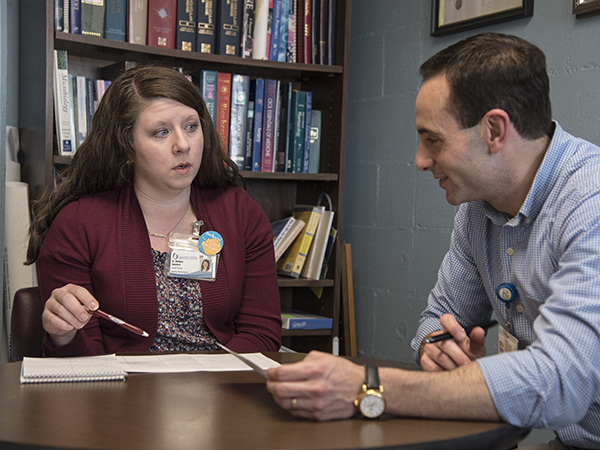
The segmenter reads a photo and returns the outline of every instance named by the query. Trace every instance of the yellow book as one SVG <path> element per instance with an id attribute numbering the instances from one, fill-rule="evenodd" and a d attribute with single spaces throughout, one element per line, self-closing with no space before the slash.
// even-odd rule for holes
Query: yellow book
<path id="1" fill-rule="evenodd" d="M 277 266 L 278 274 L 298 278 L 302 270 L 321 216 L 324 210 L 324 206 L 295 206 L 292 213 L 295 218 L 304 221 L 305 225 L 302 230 L 289 249 L 279 260 Z"/>

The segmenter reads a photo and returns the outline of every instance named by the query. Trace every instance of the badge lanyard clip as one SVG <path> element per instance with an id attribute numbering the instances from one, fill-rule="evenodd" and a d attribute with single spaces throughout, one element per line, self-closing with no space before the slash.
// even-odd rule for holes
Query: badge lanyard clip
<path id="1" fill-rule="evenodd" d="M 505 328 L 507 329 L 511 326 L 510 319 L 510 310 L 511 302 L 515 299 L 516 295 L 516 290 L 515 286 L 510 283 L 503 283 L 498 286 L 496 293 L 499 300 L 505 304 L 507 315 L 507 320 L 505 324 Z"/>

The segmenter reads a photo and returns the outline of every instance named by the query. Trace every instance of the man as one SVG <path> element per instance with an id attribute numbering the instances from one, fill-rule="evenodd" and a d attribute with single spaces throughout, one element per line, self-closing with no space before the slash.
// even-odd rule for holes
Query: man
<path id="1" fill-rule="evenodd" d="M 487 33 L 465 39 L 433 56 L 421 68 L 423 83 L 416 100 L 416 125 L 420 140 L 415 162 L 419 170 L 432 172 L 452 205 L 459 205 L 449 252 L 445 257 L 412 346 L 423 373 L 379 367 L 379 380 L 385 391 L 385 413 L 436 418 L 503 420 L 517 426 L 555 429 L 559 438 L 543 448 L 600 448 L 600 148 L 568 134 L 552 119 L 545 56 L 539 48 L 517 37 Z M 314 351 L 302 362 L 269 370 L 268 389 L 283 408 L 298 416 L 320 420 L 351 417 L 362 405 L 365 369 L 346 360 Z M 506 352 L 485 357 L 485 331 L 477 326 L 468 337 L 463 328 L 489 319 L 494 311 L 501 324 L 499 348 Z M 425 337 L 448 331 L 454 338 L 427 345 Z"/>

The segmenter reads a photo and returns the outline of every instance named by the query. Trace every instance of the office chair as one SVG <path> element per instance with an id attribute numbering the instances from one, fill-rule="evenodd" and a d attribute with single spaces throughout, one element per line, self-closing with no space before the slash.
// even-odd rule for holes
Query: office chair
<path id="1" fill-rule="evenodd" d="M 22 360 L 24 356 L 35 357 L 42 357 L 42 343 L 45 333 L 42 324 L 42 313 L 44 308 L 44 304 L 39 287 L 27 287 L 19 289 L 15 292 L 11 317 L 10 360 L 13 362 Z"/>

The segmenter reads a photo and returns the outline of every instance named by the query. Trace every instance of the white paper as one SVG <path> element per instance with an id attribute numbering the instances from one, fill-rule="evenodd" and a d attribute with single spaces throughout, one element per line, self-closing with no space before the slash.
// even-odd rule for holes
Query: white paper
<path id="1" fill-rule="evenodd" d="M 117 359 L 121 367 L 128 373 L 168 373 L 187 372 L 208 371 L 212 372 L 235 371 L 251 371 L 252 369 L 234 356 L 230 354 L 159 354 L 155 355 L 138 355 L 128 356 L 118 355 Z M 242 355 L 249 359 L 260 367 L 266 370 L 272 367 L 279 367 L 279 363 L 259 353 L 246 353 Z"/>

